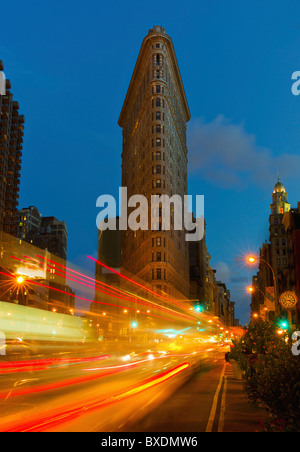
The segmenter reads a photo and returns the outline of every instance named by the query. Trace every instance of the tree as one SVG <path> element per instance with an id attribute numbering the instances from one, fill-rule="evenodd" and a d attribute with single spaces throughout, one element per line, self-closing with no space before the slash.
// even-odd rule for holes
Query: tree
<path id="1" fill-rule="evenodd" d="M 285 339 L 277 334 L 278 327 L 275 323 L 265 322 L 260 319 L 253 320 L 249 327 L 241 339 L 234 342 L 232 354 L 232 358 L 237 360 L 244 372 L 245 388 L 250 400 L 265 407 L 269 415 L 269 421 L 264 427 L 266 431 L 300 431 L 300 364 L 299 357 L 293 355 L 291 351 L 291 345 L 285 341 Z"/>

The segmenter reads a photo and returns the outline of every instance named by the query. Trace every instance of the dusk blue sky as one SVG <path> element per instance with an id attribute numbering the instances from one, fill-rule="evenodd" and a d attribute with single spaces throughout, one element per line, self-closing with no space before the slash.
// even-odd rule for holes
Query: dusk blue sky
<path id="1" fill-rule="evenodd" d="M 300 70 L 300 4 L 298 0 L 271 0 L 227 1 L 215 0 L 147 2 L 143 1 L 99 1 L 15 0 L 2 6 L 0 57 L 5 65 L 5 76 L 11 80 L 13 93 L 26 119 L 20 197 L 20 207 L 35 205 L 44 216 L 52 215 L 67 222 L 69 234 L 68 259 L 84 268 L 89 265 L 84 256 L 95 255 L 97 249 L 96 198 L 102 194 L 117 194 L 121 181 L 122 134 L 117 122 L 143 38 L 154 25 L 163 25 L 173 40 L 192 118 L 188 126 L 189 170 L 189 194 L 205 194 L 205 211 L 207 226 L 207 243 L 218 278 L 225 280 L 237 304 L 237 315 L 244 324 L 248 319 L 250 298 L 243 292 L 253 273 L 242 264 L 241 257 L 247 250 L 257 252 L 268 236 L 269 203 L 278 172 L 287 189 L 292 207 L 300 200 L 299 170 L 300 166 L 300 130 L 299 123 L 300 97 L 291 95 L 292 73 Z"/>

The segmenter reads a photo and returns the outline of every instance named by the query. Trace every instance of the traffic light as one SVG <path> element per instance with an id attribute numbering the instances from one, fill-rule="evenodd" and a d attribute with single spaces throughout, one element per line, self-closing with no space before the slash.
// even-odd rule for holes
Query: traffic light
<path id="1" fill-rule="evenodd" d="M 137 322 L 133 321 L 131 324 L 131 327 L 135 329 L 135 327 L 136 329 L 138 325 Z"/>
<path id="2" fill-rule="evenodd" d="M 281 320 L 280 323 L 280 327 L 284 330 L 288 329 L 289 328 L 289 324 L 287 320 Z"/>
<path id="3" fill-rule="evenodd" d="M 198 313 L 204 312 L 203 311 L 203 307 L 200 302 L 200 301 L 194 306 L 194 310 Z"/>
<path id="4" fill-rule="evenodd" d="M 290 329 L 290 325 L 288 320 L 286 319 L 284 319 L 280 318 L 282 319 L 277 319 L 277 326 L 281 332 L 281 334 L 285 331 L 286 331 Z"/>

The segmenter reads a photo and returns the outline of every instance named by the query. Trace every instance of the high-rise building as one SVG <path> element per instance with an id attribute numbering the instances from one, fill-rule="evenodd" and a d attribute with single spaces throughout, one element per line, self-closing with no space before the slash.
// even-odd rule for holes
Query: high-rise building
<path id="1" fill-rule="evenodd" d="M 65 260 L 67 259 L 67 242 L 68 234 L 67 227 L 65 221 L 60 221 L 54 217 L 42 217 L 40 229 L 33 237 L 32 243 L 36 246 L 42 249 L 47 249 L 49 252 L 62 259 Z"/>
<path id="2" fill-rule="evenodd" d="M 19 114 L 19 104 L 14 99 L 13 95 L 10 91 L 11 85 L 9 80 L 6 80 L 6 91 L 4 95 L 0 95 L 0 230 L 11 235 L 16 235 L 17 229 L 18 204 L 22 150 L 23 144 L 24 122 L 24 116 Z M 0 61 L 0 71 L 4 69 L 3 61 Z"/>
<path id="3" fill-rule="evenodd" d="M 33 241 L 35 235 L 40 231 L 42 219 L 42 216 L 37 208 L 33 206 L 30 206 L 27 208 L 20 209 L 18 213 L 17 234 L 17 238 L 28 242 Z"/>
<path id="4" fill-rule="evenodd" d="M 111 302 L 107 303 L 108 296 L 114 292 L 114 288 L 119 289 L 121 281 L 119 276 L 115 273 L 102 266 L 96 262 L 95 269 L 95 278 L 97 282 L 95 285 L 95 303 L 91 303 L 90 311 L 92 315 L 91 319 L 96 325 L 98 324 L 106 338 L 116 337 L 120 333 L 122 320 L 122 311 L 120 308 L 123 302 L 117 295 L 116 298 L 109 297 Z M 119 229 L 119 217 L 116 218 L 117 230 L 111 230 L 108 229 L 103 231 L 99 230 L 98 245 L 98 261 L 111 268 L 116 272 L 120 272 L 121 260 L 121 232 Z"/>
<path id="5" fill-rule="evenodd" d="M 217 287 L 215 275 L 216 271 L 211 268 L 211 257 L 208 251 L 206 241 L 206 234 L 204 234 L 202 241 L 193 241 L 189 242 L 189 254 L 190 276 L 189 282 L 190 284 L 190 300 L 198 300 L 203 310 L 213 314 L 215 310 L 217 298 Z"/>
<path id="6" fill-rule="evenodd" d="M 289 265 L 288 250 L 288 235 L 283 223 L 284 215 L 290 211 L 291 206 L 288 202 L 288 195 L 283 184 L 278 180 L 274 187 L 272 194 L 272 204 L 270 205 L 271 213 L 269 217 L 269 242 L 265 242 L 262 247 L 260 253 L 260 262 L 259 271 L 257 275 L 256 283 L 258 290 L 252 294 L 252 313 L 266 309 L 268 311 L 263 315 L 271 320 L 275 315 L 279 315 L 281 310 L 279 303 L 280 294 L 284 291 L 285 283 L 284 276 Z"/>
<path id="7" fill-rule="evenodd" d="M 270 221 L 270 240 L 272 256 L 271 257 L 273 269 L 277 278 L 284 268 L 288 267 L 288 255 L 287 236 L 283 222 L 284 214 L 290 210 L 291 206 L 288 202 L 288 195 L 284 186 L 279 180 L 274 189 L 272 195 L 271 213 L 269 221 Z"/>
<path id="8" fill-rule="evenodd" d="M 122 176 L 122 186 L 128 188 L 128 198 L 137 194 L 146 196 L 150 207 L 151 195 L 180 195 L 182 201 L 187 192 L 187 161 L 186 124 L 190 119 L 190 113 L 172 41 L 162 26 L 154 26 L 143 41 L 119 119 L 119 124 L 123 131 Z M 149 230 L 124 231 L 122 235 L 122 271 L 132 274 L 149 284 L 156 291 L 175 298 L 189 297 L 189 270 L 188 249 L 184 231 L 177 231 L 171 226 L 171 230 L 163 230 L 160 216 L 159 230 L 151 231 L 149 218 Z M 171 225 L 174 216 L 173 210 L 171 216 Z"/>
<path id="9" fill-rule="evenodd" d="M 225 283 L 217 281 L 218 293 L 218 299 L 216 303 L 215 312 L 216 316 L 227 326 L 235 326 L 235 307 L 234 309 L 235 303 L 231 299 L 230 291 L 228 289 Z"/>
<path id="10" fill-rule="evenodd" d="M 50 253 L 48 249 L 41 249 L 36 247 L 32 243 L 4 233 L 2 233 L 3 239 L 1 244 L 0 263 L 1 274 L 0 277 L 0 300 L 8 302 L 17 302 L 20 304 L 36 308 L 73 315 L 75 311 L 75 291 L 68 284 L 68 277 L 66 269 L 66 261 Z M 19 284 L 14 284 L 12 278 L 17 278 L 21 276 L 25 279 Z M 72 284 L 72 277 L 70 281 Z"/>
<path id="11" fill-rule="evenodd" d="M 292 209 L 284 215 L 283 223 L 285 227 L 288 238 L 288 252 L 289 264 L 283 276 L 285 286 L 284 289 L 295 293 L 298 299 L 297 305 L 294 311 L 292 311 L 293 321 L 297 326 L 298 330 L 300 327 L 300 203 L 298 203 L 297 209 Z"/>
<path id="12" fill-rule="evenodd" d="M 64 260 L 67 260 L 67 246 L 68 230 L 65 221 L 60 221 L 56 218 L 52 216 L 50 217 L 43 217 L 37 208 L 31 205 L 30 207 L 24 208 L 18 211 L 17 231 L 16 235 L 20 240 L 25 241 L 45 250 Z"/>

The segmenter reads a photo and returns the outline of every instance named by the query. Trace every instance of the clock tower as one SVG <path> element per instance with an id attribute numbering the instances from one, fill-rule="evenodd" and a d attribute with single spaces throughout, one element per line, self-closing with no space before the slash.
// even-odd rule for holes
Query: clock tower
<path id="1" fill-rule="evenodd" d="M 270 205 L 271 213 L 269 220 L 270 224 L 269 230 L 270 232 L 271 256 L 272 264 L 277 280 L 283 270 L 288 267 L 288 244 L 286 231 L 282 221 L 285 213 L 290 211 L 291 207 L 290 203 L 288 203 L 288 194 L 283 184 L 282 184 L 279 179 L 274 188 L 272 195 L 272 204 Z"/>

